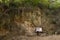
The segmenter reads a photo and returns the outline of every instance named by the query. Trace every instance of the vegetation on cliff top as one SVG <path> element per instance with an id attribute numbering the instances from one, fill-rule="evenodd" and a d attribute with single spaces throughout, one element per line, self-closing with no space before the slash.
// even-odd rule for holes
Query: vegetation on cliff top
<path id="1" fill-rule="evenodd" d="M 10 2 L 12 2 L 18 5 L 19 4 L 23 5 L 24 4 L 26 6 L 38 6 L 36 5 L 40 4 L 44 6 L 47 6 L 51 8 L 59 8 L 60 6 L 60 0 L 0 0 L 1 3 L 6 3 L 4 4 L 9 5 Z"/>

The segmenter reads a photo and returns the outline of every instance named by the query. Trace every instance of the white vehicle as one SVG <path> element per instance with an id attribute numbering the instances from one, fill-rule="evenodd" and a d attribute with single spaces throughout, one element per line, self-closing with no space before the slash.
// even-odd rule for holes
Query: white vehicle
<path id="1" fill-rule="evenodd" d="M 38 27 L 34 30 L 37 32 L 42 32 L 42 28 L 40 27 Z"/>

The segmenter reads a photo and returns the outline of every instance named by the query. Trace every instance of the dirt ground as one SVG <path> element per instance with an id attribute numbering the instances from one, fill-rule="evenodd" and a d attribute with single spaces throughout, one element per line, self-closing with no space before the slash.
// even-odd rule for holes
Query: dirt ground
<path id="1" fill-rule="evenodd" d="M 24 36 L 20 36 L 8 37 L 4 39 L 1 40 L 60 40 L 60 35 L 53 35 L 51 36 L 47 36 L 43 37 L 39 36 L 29 36 L 31 37 Z"/>

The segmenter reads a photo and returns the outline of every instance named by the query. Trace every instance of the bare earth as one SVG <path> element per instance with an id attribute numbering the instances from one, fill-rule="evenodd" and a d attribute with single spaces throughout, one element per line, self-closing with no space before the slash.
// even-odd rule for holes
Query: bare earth
<path id="1" fill-rule="evenodd" d="M 51 36 L 47 36 L 43 37 L 37 36 L 33 36 L 29 37 L 25 36 L 19 36 L 11 37 L 3 40 L 60 40 L 60 35 L 53 35 Z"/>

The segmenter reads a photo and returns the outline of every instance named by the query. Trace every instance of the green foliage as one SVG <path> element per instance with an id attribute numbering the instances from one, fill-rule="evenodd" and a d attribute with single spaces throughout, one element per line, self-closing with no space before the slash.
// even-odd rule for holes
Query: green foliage
<path id="1" fill-rule="evenodd" d="M 23 3 L 23 5 L 28 7 L 29 6 L 34 6 L 38 5 L 39 1 L 40 0 L 25 0 L 21 2 L 22 5 Z"/>
<path id="2" fill-rule="evenodd" d="M 23 5 L 24 4 L 26 6 L 35 6 L 39 4 L 39 3 L 45 6 L 47 6 L 51 8 L 59 8 L 60 6 L 60 0 L 12 0 L 13 3 L 18 3 Z M 8 4 L 12 1 L 10 0 L 0 0 L 1 3 L 5 3 L 6 5 L 10 5 Z"/>
<path id="3" fill-rule="evenodd" d="M 44 5 L 48 6 L 49 4 L 48 0 L 40 0 L 40 3 Z"/>
<path id="4" fill-rule="evenodd" d="M 21 4 L 25 3 L 23 4 L 28 6 L 29 5 L 37 5 L 39 2 L 39 0 L 12 0 L 13 3 L 17 3 Z M 10 5 L 8 4 L 12 1 L 10 0 L 0 0 L 1 3 L 5 3 L 6 5 Z"/>
<path id="5" fill-rule="evenodd" d="M 51 0 L 13 0 L 14 3 L 18 3 L 22 4 L 25 3 L 23 4 L 29 6 L 29 5 L 33 6 L 38 5 L 39 2 L 41 4 L 47 6 L 51 8 L 56 8 L 60 7 L 60 0 L 53 0 L 55 1 Z M 11 0 L 0 0 L 1 3 L 4 3 L 8 5 L 10 1 L 11 3 Z M 53 2 L 52 3 L 52 1 L 53 1 Z"/>

